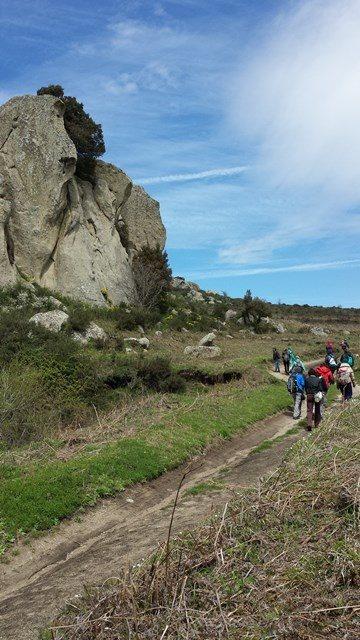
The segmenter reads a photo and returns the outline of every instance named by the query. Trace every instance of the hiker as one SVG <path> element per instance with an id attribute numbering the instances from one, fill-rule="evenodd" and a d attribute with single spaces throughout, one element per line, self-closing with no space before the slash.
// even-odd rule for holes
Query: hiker
<path id="1" fill-rule="evenodd" d="M 353 393 L 353 389 L 356 385 L 354 374 L 353 370 L 349 363 L 344 362 L 339 365 L 337 373 L 337 388 L 341 391 L 343 403 L 351 400 Z"/>
<path id="2" fill-rule="evenodd" d="M 330 366 L 329 367 L 326 362 L 320 365 L 315 368 L 316 375 L 322 378 L 323 382 L 323 392 L 324 394 L 323 401 L 321 404 L 321 412 L 323 417 L 325 408 L 327 404 L 327 394 L 330 387 L 335 381 L 333 372 Z"/>
<path id="3" fill-rule="evenodd" d="M 305 378 L 303 370 L 300 366 L 296 366 L 290 375 L 287 383 L 287 387 L 289 392 L 293 397 L 294 402 L 293 413 L 293 418 L 298 420 L 301 416 L 302 403 L 305 398 Z"/>
<path id="4" fill-rule="evenodd" d="M 334 354 L 334 345 L 332 341 L 330 340 L 329 339 L 326 343 L 326 353 L 327 355 L 332 354 Z"/>
<path id="5" fill-rule="evenodd" d="M 305 390 L 307 401 L 307 430 L 311 433 L 314 424 L 315 427 L 319 426 L 322 416 L 321 403 L 323 402 L 324 392 L 324 385 L 322 377 L 317 376 L 314 368 L 310 368 L 306 377 L 305 378 Z"/>
<path id="6" fill-rule="evenodd" d="M 288 375 L 289 373 L 289 364 L 290 360 L 289 351 L 287 348 L 285 348 L 282 353 L 282 358 L 284 369 L 285 374 Z"/>
<path id="7" fill-rule="evenodd" d="M 333 352 L 331 353 L 327 353 L 325 359 L 325 365 L 330 369 L 333 374 L 335 373 L 338 367 L 338 363 L 337 365 L 335 354 Z"/>
<path id="8" fill-rule="evenodd" d="M 290 359 L 289 368 L 289 373 L 300 372 L 298 373 L 305 372 L 305 367 L 303 363 L 297 355 L 290 349 L 289 350 Z"/>
<path id="9" fill-rule="evenodd" d="M 274 370 L 276 373 L 280 373 L 280 365 L 281 357 L 279 352 L 276 348 L 273 349 L 273 354 Z"/>
<path id="10" fill-rule="evenodd" d="M 351 368 L 353 368 L 355 363 L 355 361 L 354 357 L 349 348 L 349 345 L 345 339 L 341 344 L 342 350 L 343 348 L 343 353 L 340 358 L 340 364 L 345 363 L 349 364 Z"/>

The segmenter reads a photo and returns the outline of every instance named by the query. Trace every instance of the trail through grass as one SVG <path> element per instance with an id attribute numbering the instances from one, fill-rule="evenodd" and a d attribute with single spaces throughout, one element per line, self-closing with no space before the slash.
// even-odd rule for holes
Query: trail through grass
<path id="1" fill-rule="evenodd" d="M 143 429 L 133 438 L 124 438 L 115 443 L 84 453 L 68 461 L 56 461 L 43 465 L 35 464 L 24 466 L 3 465 L 0 470 L 0 543 L 4 548 L 14 536 L 20 533 L 48 529 L 83 506 L 94 504 L 99 497 L 111 495 L 132 483 L 145 481 L 156 477 L 168 470 L 175 467 L 202 450 L 217 438 L 228 438 L 252 424 L 286 408 L 289 403 L 289 396 L 283 384 L 274 381 L 254 389 L 247 390 L 229 384 L 225 395 L 204 394 L 198 397 L 189 394 L 182 398 L 180 408 L 171 413 L 163 422 L 153 424 Z"/>

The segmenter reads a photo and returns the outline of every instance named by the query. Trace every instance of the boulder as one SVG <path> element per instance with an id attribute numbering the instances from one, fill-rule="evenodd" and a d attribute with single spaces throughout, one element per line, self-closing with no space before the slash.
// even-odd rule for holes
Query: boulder
<path id="1" fill-rule="evenodd" d="M 148 338 L 147 337 L 143 337 L 138 340 L 138 344 L 144 349 L 148 349 L 150 345 L 150 342 Z"/>
<path id="2" fill-rule="evenodd" d="M 284 333 L 286 330 L 283 324 L 281 323 L 274 323 L 273 325 L 277 333 Z"/>
<path id="3" fill-rule="evenodd" d="M 193 299 L 200 302 L 204 302 L 204 298 L 201 292 L 195 289 L 190 289 L 188 296 Z"/>
<path id="4" fill-rule="evenodd" d="M 161 337 L 163 334 L 163 332 L 161 330 L 157 330 L 156 332 L 155 330 L 155 334 L 157 337 Z"/>
<path id="5" fill-rule="evenodd" d="M 237 316 L 237 312 L 231 309 L 230 309 L 226 311 L 225 316 L 225 321 L 228 321 L 235 318 Z"/>
<path id="6" fill-rule="evenodd" d="M 124 338 L 124 342 L 128 343 L 134 346 L 139 346 L 145 350 L 149 349 L 150 343 L 149 339 L 145 337 L 140 338 L 130 337 L 126 337 L 128 338 Z"/>
<path id="7" fill-rule="evenodd" d="M 53 310 L 55 311 L 50 311 L 36 314 L 28 321 L 36 325 L 41 326 L 48 330 L 53 332 L 58 333 L 67 322 L 69 317 L 68 314 L 61 310 Z"/>
<path id="8" fill-rule="evenodd" d="M 64 310 L 66 313 L 66 309 L 62 302 L 53 296 L 49 296 L 48 301 L 56 308 Z"/>
<path id="9" fill-rule="evenodd" d="M 310 330 L 311 333 L 318 337 L 325 337 L 327 336 L 327 332 L 321 327 L 317 326 L 319 327 L 312 327 Z"/>
<path id="10" fill-rule="evenodd" d="M 106 342 L 108 338 L 107 334 L 102 328 L 92 321 L 84 332 L 80 333 L 81 332 L 73 332 L 72 336 L 74 340 L 82 343 L 83 344 L 87 344 L 91 340 L 99 340 L 103 342 Z"/>
<path id="11" fill-rule="evenodd" d="M 221 349 L 216 346 L 202 346 L 189 346 L 184 349 L 184 354 L 196 357 L 202 356 L 208 358 L 212 358 L 221 355 Z"/>
<path id="12" fill-rule="evenodd" d="M 0 107 L 0 286 L 14 285 L 18 272 L 36 283 L 65 295 L 97 305 L 134 301 L 134 281 L 131 263 L 134 252 L 146 245 L 164 247 L 165 232 L 161 221 L 158 204 L 139 187 L 134 187 L 128 176 L 112 164 L 96 161 L 93 183 L 82 180 L 75 175 L 77 156 L 75 147 L 64 127 L 64 103 L 58 98 L 48 95 L 39 96 L 27 95 L 14 98 Z"/>
<path id="13" fill-rule="evenodd" d="M 215 333 L 211 332 L 212 333 L 209 333 L 200 340 L 198 344 L 200 347 L 205 346 L 212 346 L 214 341 L 216 338 L 216 337 Z"/>

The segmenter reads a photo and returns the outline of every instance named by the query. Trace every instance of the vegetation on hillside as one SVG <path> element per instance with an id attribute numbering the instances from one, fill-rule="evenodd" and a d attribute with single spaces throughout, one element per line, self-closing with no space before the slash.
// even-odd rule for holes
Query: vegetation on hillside
<path id="1" fill-rule="evenodd" d="M 76 148 L 78 156 L 76 172 L 79 177 L 88 180 L 92 180 L 97 157 L 102 156 L 105 152 L 105 146 L 101 124 L 97 124 L 89 114 L 85 112 L 83 104 L 74 97 L 69 96 L 65 96 L 63 88 L 59 85 L 50 85 L 46 87 L 42 87 L 37 91 L 37 95 L 52 95 L 61 99 L 65 104 L 64 121 L 65 128 Z"/>
<path id="2" fill-rule="evenodd" d="M 276 474 L 225 507 L 224 511 L 191 533 L 184 534 L 140 566 L 117 580 L 115 586 L 89 589 L 82 600 L 77 599 L 75 607 L 69 607 L 52 628 L 52 637 L 57 640 L 113 640 L 124 637 L 149 638 L 220 638 L 252 640 L 310 640 L 330 638 L 334 640 L 355 640 L 358 636 L 360 621 L 359 599 L 360 571 L 358 461 L 360 454 L 358 433 L 359 407 L 356 403 L 350 410 L 335 413 L 314 437 L 298 442 Z"/>

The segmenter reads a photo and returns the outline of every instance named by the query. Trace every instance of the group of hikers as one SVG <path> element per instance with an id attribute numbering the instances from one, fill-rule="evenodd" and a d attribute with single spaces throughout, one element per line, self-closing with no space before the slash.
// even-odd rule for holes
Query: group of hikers
<path id="1" fill-rule="evenodd" d="M 288 375 L 287 388 L 294 400 L 293 417 L 296 420 L 300 418 L 303 401 L 306 399 L 307 411 L 307 430 L 312 431 L 313 426 L 317 427 L 322 419 L 329 389 L 331 385 L 336 383 L 337 387 L 341 392 L 343 403 L 350 401 L 353 394 L 353 389 L 356 385 L 353 368 L 355 363 L 354 357 L 346 340 L 341 341 L 342 352 L 340 358 L 336 357 L 333 341 L 328 340 L 326 344 L 326 352 L 324 362 L 317 366 L 310 367 L 307 373 L 304 364 L 291 348 L 285 348 L 281 355 L 277 348 L 273 349 L 274 372 L 281 373 L 280 366 L 282 361 L 285 375 Z"/>

